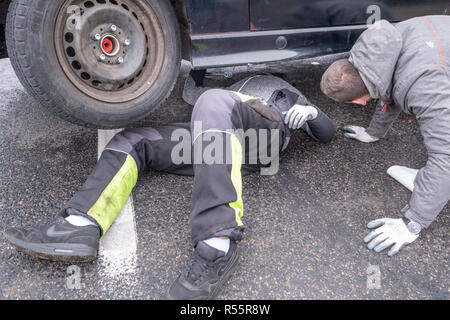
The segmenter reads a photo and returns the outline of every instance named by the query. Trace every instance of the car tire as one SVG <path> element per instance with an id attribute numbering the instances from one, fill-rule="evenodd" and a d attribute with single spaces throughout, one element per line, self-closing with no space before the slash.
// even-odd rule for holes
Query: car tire
<path id="1" fill-rule="evenodd" d="M 172 91 L 179 73 L 181 62 L 181 45 L 177 19 L 169 0 L 148 0 L 137 2 L 126 0 L 65 0 L 61 1 L 47 0 L 12 0 L 8 12 L 6 34 L 8 52 L 13 68 L 24 87 L 38 102 L 62 118 L 73 123 L 87 127 L 108 129 L 125 127 L 147 116 L 165 101 Z M 111 45 L 118 49 L 118 54 L 110 56 L 113 52 L 105 50 Z M 98 43 L 97 34 L 93 37 L 92 32 L 101 32 L 102 40 Z M 109 53 L 104 61 L 100 60 L 102 53 Z M 132 38 L 131 45 L 129 39 L 123 40 L 128 36 Z M 113 28 L 115 18 L 118 26 Z M 79 11 L 72 9 L 78 6 Z M 71 29 L 71 21 L 75 27 Z"/>

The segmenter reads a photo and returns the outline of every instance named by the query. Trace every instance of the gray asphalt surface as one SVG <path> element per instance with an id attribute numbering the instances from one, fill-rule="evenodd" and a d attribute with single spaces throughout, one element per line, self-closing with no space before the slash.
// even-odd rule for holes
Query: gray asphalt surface
<path id="1" fill-rule="evenodd" d="M 402 114 L 384 141 L 369 145 L 345 139 L 341 130 L 330 144 L 317 144 L 301 132 L 295 133 L 287 150 L 282 156 L 280 172 L 275 176 L 262 176 L 255 174 L 244 178 L 245 238 L 241 243 L 242 253 L 237 270 L 218 299 L 449 299 L 448 248 L 449 204 L 432 225 L 419 239 L 392 258 L 368 250 L 362 239 L 369 232 L 365 225 L 373 219 L 385 217 L 400 217 L 400 210 L 409 200 L 410 192 L 385 173 L 392 164 L 418 168 L 425 165 L 427 157 L 416 121 Z M 79 290 L 68 285 L 71 275 L 68 264 L 37 260 L 17 251 L 0 234 L 0 299 L 160 299 L 170 284 L 186 266 L 192 253 L 188 220 L 193 179 L 150 171 L 141 177 L 133 193 L 138 244 L 135 274 L 110 278 L 105 276 L 98 262 L 79 265 L 80 275 Z M 97 131 L 68 124 L 40 107 L 24 90 L 13 72 L 8 59 L 2 59 L 0 67 L 0 227 L 34 225 L 49 222 L 82 184 L 95 164 L 97 153 Z M 281 73 L 334 120 L 337 128 L 347 124 L 368 125 L 375 106 L 371 104 L 365 108 L 334 103 L 320 92 L 319 81 L 327 66 L 342 55 L 286 63 L 226 69 L 234 72 L 232 79 L 220 77 L 206 81 L 207 86 L 225 86 L 251 74 L 268 72 Z M 177 86 L 166 103 L 148 119 L 139 124 L 149 126 L 189 120 L 191 108 L 180 99 L 184 80 L 181 75 Z M 375 276 L 370 269 L 379 270 L 379 290 L 367 285 Z"/>

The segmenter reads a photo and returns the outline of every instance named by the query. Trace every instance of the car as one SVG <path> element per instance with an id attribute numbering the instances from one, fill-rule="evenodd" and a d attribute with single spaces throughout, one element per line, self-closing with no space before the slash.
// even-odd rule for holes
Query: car
<path id="1" fill-rule="evenodd" d="M 23 86 L 38 102 L 64 119 L 83 126 L 94 128 L 124 128 L 146 117 L 166 100 L 170 94 L 178 77 L 182 58 L 189 61 L 194 69 L 203 69 L 297 59 L 348 51 L 363 31 L 381 18 L 396 22 L 422 15 L 447 14 L 449 5 L 448 0 L 319 0 L 312 1 L 270 0 L 0 0 L 0 32 L 6 36 L 0 40 L 0 54 L 5 55 L 5 46 L 12 65 Z"/>

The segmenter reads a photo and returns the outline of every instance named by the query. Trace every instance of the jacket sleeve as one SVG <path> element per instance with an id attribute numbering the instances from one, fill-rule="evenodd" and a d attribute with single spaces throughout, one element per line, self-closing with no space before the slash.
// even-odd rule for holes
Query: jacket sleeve
<path id="1" fill-rule="evenodd" d="M 314 119 L 306 122 L 302 129 L 308 133 L 308 135 L 317 141 L 325 143 L 330 142 L 333 138 L 335 134 L 336 130 L 335 126 L 332 120 L 322 111 L 317 107 L 313 105 L 318 111 L 318 116 Z"/>
<path id="2" fill-rule="evenodd" d="M 435 154 L 433 153 L 428 155 L 428 160 L 426 166 L 419 171 L 414 183 L 414 190 L 408 206 L 404 211 L 406 217 L 419 223 L 426 229 L 436 218 L 450 199 L 450 154 Z"/>
<path id="3" fill-rule="evenodd" d="M 414 182 L 414 190 L 411 198 L 408 207 L 404 209 L 406 217 L 419 223 L 426 228 L 432 223 L 445 206 L 450 199 L 450 108 L 445 105 L 441 107 L 432 106 L 420 115 L 419 123 L 421 128 L 421 132 L 424 138 L 424 142 L 428 152 L 428 160 L 425 167 L 419 171 Z"/>
<path id="4" fill-rule="evenodd" d="M 299 96 L 297 100 L 296 104 L 303 105 L 307 105 L 315 107 L 318 111 L 318 116 L 314 119 L 306 122 L 304 126 L 301 129 L 305 131 L 308 135 L 318 142 L 322 142 L 326 143 L 332 140 L 335 134 L 336 128 L 332 120 L 318 107 L 314 104 L 309 101 L 304 95 L 299 92 Z"/>
<path id="5" fill-rule="evenodd" d="M 401 108 L 394 103 L 390 103 L 382 99 L 377 105 L 376 110 L 372 118 L 369 127 L 365 130 L 369 135 L 374 136 L 378 138 L 383 138 L 391 127 L 393 123 L 398 117 L 401 112 Z"/>

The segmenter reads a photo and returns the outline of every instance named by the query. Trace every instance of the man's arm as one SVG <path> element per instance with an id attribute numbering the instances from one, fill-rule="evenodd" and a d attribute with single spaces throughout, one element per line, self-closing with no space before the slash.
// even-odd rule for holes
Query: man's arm
<path id="1" fill-rule="evenodd" d="M 450 95 L 443 94 L 441 97 L 436 99 L 434 104 L 425 108 L 413 108 L 420 126 L 420 128 L 428 154 L 428 160 L 425 167 L 421 169 L 418 173 L 414 183 L 414 190 L 409 205 L 409 209 L 405 215 L 409 218 L 419 223 L 424 227 L 428 227 L 444 207 L 450 199 L 450 110 L 449 106 L 450 100 Z M 429 99 L 426 95 L 423 99 Z"/>
<path id="2" fill-rule="evenodd" d="M 358 141 L 368 143 L 375 142 L 384 137 L 389 129 L 397 118 L 401 112 L 401 108 L 395 104 L 391 104 L 384 102 L 378 104 L 369 126 L 367 129 L 363 127 L 355 125 L 345 125 L 342 129 L 347 132 L 343 135 L 347 138 L 358 140 Z"/>
<path id="3" fill-rule="evenodd" d="M 394 103 L 390 103 L 385 101 L 381 101 L 376 105 L 376 110 L 372 118 L 369 126 L 366 130 L 366 133 L 374 137 L 379 138 L 383 138 L 391 127 L 393 123 L 398 117 L 401 112 L 401 108 Z"/>
<path id="4" fill-rule="evenodd" d="M 310 136 L 317 141 L 325 143 L 331 141 L 334 136 L 336 129 L 334 124 L 332 120 L 322 111 L 318 107 L 314 106 L 317 109 L 318 113 L 317 117 L 314 119 L 306 122 L 302 129 L 307 132 L 309 136 Z"/>
<path id="5" fill-rule="evenodd" d="M 429 153 L 426 166 L 419 171 L 414 182 L 414 190 L 408 206 L 404 211 L 406 217 L 420 224 L 423 228 L 427 228 L 436 218 L 450 199 L 450 154 L 445 154 Z"/>
<path id="6" fill-rule="evenodd" d="M 334 136 L 336 129 L 334 124 L 332 120 L 318 107 L 310 102 L 304 95 L 300 93 L 296 103 L 299 105 L 310 106 L 314 107 L 317 111 L 317 116 L 312 120 L 306 121 L 305 125 L 300 128 L 308 133 L 307 134 L 315 140 L 321 142 L 327 142 L 331 141 Z"/>
<path id="7" fill-rule="evenodd" d="M 450 154 L 438 154 L 430 153 L 426 167 L 420 170 L 414 182 L 414 191 L 408 206 L 402 210 L 407 219 L 391 218 L 378 219 L 370 222 L 367 227 L 375 230 L 368 234 L 364 239 L 370 249 L 380 252 L 391 246 L 388 254 L 390 257 L 394 255 L 405 246 L 415 241 L 423 228 L 427 228 L 435 219 L 449 200 L 450 198 Z"/>
<path id="8" fill-rule="evenodd" d="M 369 242 L 368 248 L 380 252 L 393 244 L 393 246 L 388 255 L 394 255 L 404 246 L 414 241 L 418 238 L 420 230 L 429 226 L 443 209 L 450 199 L 450 110 L 444 102 L 442 107 L 432 106 L 422 110 L 418 118 L 421 130 L 428 153 L 428 160 L 426 166 L 419 171 L 414 181 L 414 190 L 408 205 L 402 211 L 410 221 L 405 222 L 400 219 L 381 219 L 370 222 L 368 228 L 378 228 L 372 232 L 365 238 L 365 242 Z M 409 228 L 410 223 L 414 229 Z M 419 224 L 418 228 L 413 226 Z"/>

